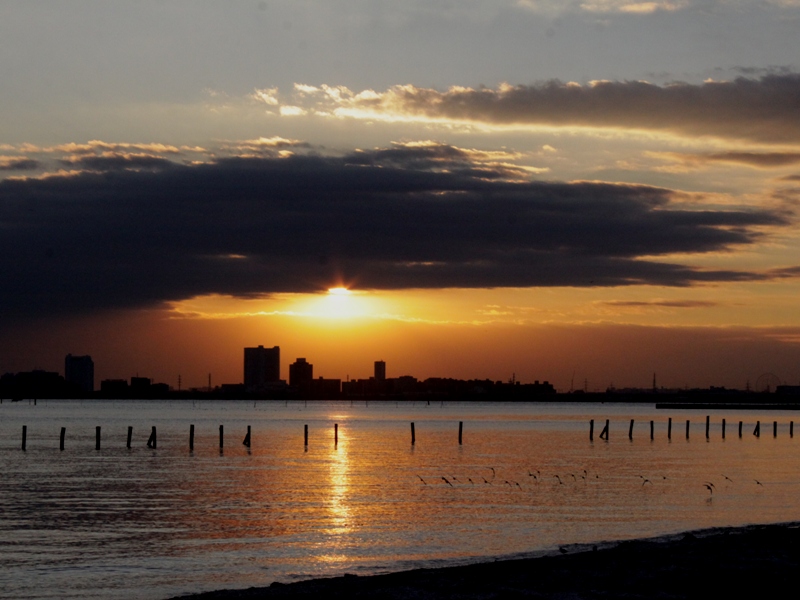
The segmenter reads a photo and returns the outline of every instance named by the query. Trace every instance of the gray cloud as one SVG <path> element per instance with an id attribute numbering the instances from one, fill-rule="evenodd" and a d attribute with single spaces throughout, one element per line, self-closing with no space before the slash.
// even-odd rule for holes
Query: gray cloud
<path id="1" fill-rule="evenodd" d="M 800 163 L 800 153 L 784 152 L 763 153 L 743 152 L 724 152 L 722 153 L 713 153 L 702 155 L 696 154 L 688 155 L 690 160 L 696 160 L 710 162 L 726 162 L 744 164 L 755 167 L 764 168 L 770 168 L 786 166 Z"/>
<path id="2" fill-rule="evenodd" d="M 40 163 L 39 161 L 22 156 L 0 156 L 0 171 L 34 170 L 40 167 Z"/>
<path id="3" fill-rule="evenodd" d="M 125 169 L 164 169 L 173 167 L 176 163 L 162 157 L 143 153 L 129 153 L 107 152 L 100 155 L 86 154 L 68 157 L 59 161 L 64 165 L 94 171 L 103 171 Z"/>
<path id="4" fill-rule="evenodd" d="M 320 93 L 328 93 L 327 102 L 338 104 L 341 114 L 360 116 L 373 119 L 375 113 L 414 115 L 421 117 L 469 121 L 503 125 L 579 126 L 663 131 L 694 137 L 702 135 L 772 142 L 796 143 L 800 136 L 800 74 L 767 74 L 757 79 L 740 77 L 730 81 L 707 82 L 702 84 L 677 83 L 661 86 L 639 81 L 603 81 L 582 85 L 554 80 L 531 85 L 503 86 L 497 89 L 452 88 L 445 92 L 410 85 L 395 86 L 384 92 L 343 93 L 341 88 L 320 87 Z M 332 95 L 325 90 L 335 90 L 338 94 Z"/>
<path id="5" fill-rule="evenodd" d="M 690 265 L 656 261 L 655 256 L 723 251 L 756 242 L 766 227 L 787 226 L 787 216 L 770 210 L 694 210 L 673 202 L 671 190 L 642 186 L 587 182 L 559 183 L 509 181 L 502 169 L 468 160 L 456 149 L 434 149 L 435 161 L 418 148 L 398 146 L 392 149 L 352 153 L 343 157 L 229 158 L 210 163 L 156 170 L 115 170 L 0 182 L 0 311 L 3 315 L 90 311 L 106 308 L 146 306 L 206 293 L 245 295 L 321 290 L 341 281 L 362 288 L 400 289 L 405 288 L 531 286 L 612 286 L 646 284 L 685 286 L 703 282 L 757 280 L 798 275 L 789 269 L 773 273 L 699 269 Z"/>

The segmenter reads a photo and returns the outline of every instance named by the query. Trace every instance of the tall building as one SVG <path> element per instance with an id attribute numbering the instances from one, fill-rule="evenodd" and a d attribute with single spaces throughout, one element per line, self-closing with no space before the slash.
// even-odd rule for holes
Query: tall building
<path id="1" fill-rule="evenodd" d="M 376 381 L 386 381 L 386 365 L 385 361 L 380 361 L 375 361 L 374 366 L 374 377 Z"/>
<path id="2" fill-rule="evenodd" d="M 75 356 L 68 354 L 65 358 L 65 380 L 69 383 L 77 385 L 82 392 L 90 394 L 94 392 L 94 364 L 91 356 Z"/>
<path id="3" fill-rule="evenodd" d="M 289 385 L 299 387 L 308 384 L 313 378 L 313 365 L 307 362 L 305 358 L 298 358 L 295 362 L 289 366 Z"/>
<path id="4" fill-rule="evenodd" d="M 270 349 L 260 345 L 256 348 L 244 348 L 244 384 L 246 389 L 259 388 L 271 383 L 275 383 L 280 381 L 280 348 L 276 346 Z"/>

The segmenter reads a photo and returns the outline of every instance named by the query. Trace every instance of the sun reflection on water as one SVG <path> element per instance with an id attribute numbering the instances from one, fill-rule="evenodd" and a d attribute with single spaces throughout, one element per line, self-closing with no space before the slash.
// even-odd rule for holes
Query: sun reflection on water
<path id="1" fill-rule="evenodd" d="M 329 524 L 324 533 L 331 538 L 329 546 L 331 551 L 318 558 L 323 561 L 329 563 L 339 563 L 347 560 L 347 555 L 344 551 L 347 545 L 346 538 L 350 530 L 352 517 L 350 502 L 350 461 L 346 428 L 338 427 L 338 442 L 331 447 L 328 458 L 329 462 L 328 481 L 329 494 L 326 504 L 329 514 Z"/>

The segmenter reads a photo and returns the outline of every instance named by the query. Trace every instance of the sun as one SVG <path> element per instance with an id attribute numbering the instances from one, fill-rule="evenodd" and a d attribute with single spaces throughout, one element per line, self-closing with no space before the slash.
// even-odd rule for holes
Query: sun
<path id="1" fill-rule="evenodd" d="M 344 287 L 334 287 L 328 289 L 328 294 L 336 296 L 345 296 L 353 294 L 350 290 Z"/>

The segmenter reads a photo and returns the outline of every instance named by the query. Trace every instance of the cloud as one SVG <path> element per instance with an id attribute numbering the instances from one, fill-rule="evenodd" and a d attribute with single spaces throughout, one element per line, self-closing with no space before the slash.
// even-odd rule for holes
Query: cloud
<path id="1" fill-rule="evenodd" d="M 348 156 L 347 160 L 352 164 L 375 166 L 387 166 L 401 169 L 424 170 L 435 170 L 491 179 L 528 180 L 532 174 L 545 172 L 550 169 L 518 165 L 508 162 L 522 157 L 522 154 L 503 151 L 489 151 L 461 148 L 429 140 L 424 141 L 401 143 L 394 143 L 391 148 L 373 150 L 366 152 L 358 151 Z"/>
<path id="2" fill-rule="evenodd" d="M 176 163 L 159 156 L 143 153 L 129 153 L 105 152 L 99 155 L 78 155 L 65 158 L 59 161 L 66 166 L 79 168 L 92 171 L 106 171 L 124 169 L 165 169 L 173 167 Z"/>
<path id="3" fill-rule="evenodd" d="M 279 105 L 278 94 L 278 87 L 272 88 L 256 89 L 251 96 L 251 97 L 257 101 L 262 102 L 268 106 L 275 106 Z"/>
<path id="4" fill-rule="evenodd" d="M 85 143 L 70 143 L 58 145 L 41 150 L 47 152 L 59 152 L 71 154 L 91 154 L 107 152 L 131 152 L 133 151 L 160 154 L 180 154 L 182 150 L 197 151 L 203 151 L 203 148 L 191 148 L 185 147 L 181 148 L 171 145 L 156 143 L 111 143 L 98 140 L 92 140 Z"/>
<path id="5" fill-rule="evenodd" d="M 23 156 L 0 156 L 0 171 L 32 170 L 36 169 L 40 167 L 40 162 L 36 160 Z"/>
<path id="6" fill-rule="evenodd" d="M 517 6 L 536 12 L 555 13 L 583 11 L 591 13 L 624 13 L 638 15 L 649 14 L 661 11 L 672 12 L 689 7 L 691 3 L 687 0 L 661 0 L 643 1 L 621 0 L 517 0 Z"/>
<path id="7" fill-rule="evenodd" d="M 730 152 L 695 154 L 673 153 L 674 152 L 663 153 L 647 152 L 649 156 L 664 158 L 691 168 L 698 168 L 709 163 L 725 163 L 742 164 L 750 167 L 762 169 L 779 168 L 800 163 L 800 153 L 794 152 L 764 152 L 760 153 L 750 152 Z"/>
<path id="8" fill-rule="evenodd" d="M 702 84 L 675 83 L 662 86 L 640 81 L 596 81 L 585 85 L 555 80 L 529 85 L 501 85 L 498 89 L 454 87 L 444 91 L 407 85 L 394 86 L 383 92 L 368 90 L 354 92 L 342 87 L 320 86 L 311 103 L 302 108 L 303 97 L 293 98 L 298 105 L 280 106 L 291 114 L 301 111 L 344 118 L 471 123 L 489 126 L 516 127 L 580 127 L 655 131 L 690 137 L 709 136 L 766 142 L 796 143 L 800 136 L 800 74 L 769 74 L 757 79 L 740 77 L 730 81 L 709 81 Z"/>
<path id="9" fill-rule="evenodd" d="M 289 105 L 283 105 L 279 107 L 279 112 L 281 116 L 301 116 L 307 114 L 307 111 L 301 107 L 297 106 Z"/>
<path id="10" fill-rule="evenodd" d="M 671 12 L 683 9 L 689 6 L 688 0 L 667 0 L 647 1 L 641 2 L 625 0 L 584 0 L 580 5 L 582 9 L 588 12 L 605 13 L 610 13 L 614 12 L 636 14 L 649 14 L 660 11 Z"/>
<path id="11" fill-rule="evenodd" d="M 174 164 L 170 169 L 114 169 L 0 182 L 0 280 L 13 283 L 0 287 L 0 313 L 31 315 L 153 305 L 208 294 L 251 296 L 281 292 L 313 292 L 341 282 L 367 289 L 443 288 L 447 287 L 616 286 L 644 284 L 683 286 L 716 281 L 755 281 L 798 276 L 794 266 L 767 272 L 703 269 L 687 264 L 685 256 L 743 248 L 760 240 L 768 230 L 790 224 L 787 215 L 769 210 L 699 210 L 673 198 L 675 191 L 647 186 L 583 182 L 566 183 L 508 180 L 504 170 L 472 159 L 470 150 L 425 143 L 354 152 L 342 156 L 294 155 L 284 158 L 227 158 L 205 164 Z M 685 257 L 681 263 L 668 260 L 675 253 Z"/>
<path id="12" fill-rule="evenodd" d="M 633 307 L 686 308 L 707 308 L 719 306 L 719 302 L 707 301 L 677 300 L 655 300 L 651 301 L 611 301 L 603 302 L 606 306 L 621 307 Z"/>
<path id="13" fill-rule="evenodd" d="M 277 156 L 295 151 L 299 149 L 309 150 L 312 145 L 304 141 L 293 139 L 289 139 L 278 136 L 274 136 L 268 138 L 262 137 L 255 139 L 238 141 L 225 143 L 220 146 L 220 150 L 242 156 Z"/>

